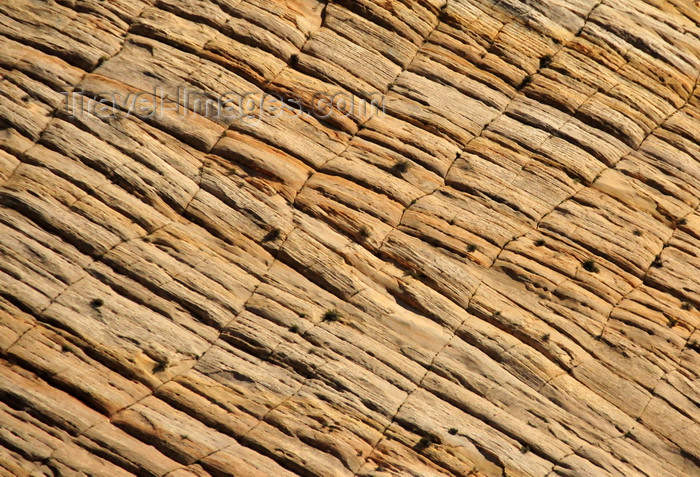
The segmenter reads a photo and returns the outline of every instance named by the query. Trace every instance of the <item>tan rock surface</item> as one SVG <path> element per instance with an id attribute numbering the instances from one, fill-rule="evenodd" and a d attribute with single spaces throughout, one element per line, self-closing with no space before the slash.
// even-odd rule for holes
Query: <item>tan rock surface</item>
<path id="1" fill-rule="evenodd" d="M 470 0 L 373 1 L 261 0 L 11 0 L 0 3 L 0 475 L 15 476 L 455 476 L 697 476 L 700 470 L 700 8 L 696 1 L 588 0 L 558 2 Z M 273 93 L 300 102 L 304 115 L 261 116 L 259 123 L 218 116 L 172 94 L 182 110 L 144 119 L 129 113 L 123 98 L 157 87 L 172 93 L 180 85 L 212 96 Z M 350 113 L 314 118 L 316 93 L 355 95 L 355 103 L 384 94 L 385 114 Z M 98 118 L 95 107 L 115 102 L 118 115 Z M 64 93 L 82 91 L 82 106 Z"/>

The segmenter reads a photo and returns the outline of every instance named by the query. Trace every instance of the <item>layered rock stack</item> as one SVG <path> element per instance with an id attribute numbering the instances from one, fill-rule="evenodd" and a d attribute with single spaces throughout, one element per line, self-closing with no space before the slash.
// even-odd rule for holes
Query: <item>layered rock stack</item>
<path id="1" fill-rule="evenodd" d="M 241 477 L 480 476 L 683 477 L 700 475 L 700 28 L 700 4 L 691 0 L 341 0 L 326 4 L 313 0 L 8 0 L 0 2 L 0 476 L 231 476 Z"/>

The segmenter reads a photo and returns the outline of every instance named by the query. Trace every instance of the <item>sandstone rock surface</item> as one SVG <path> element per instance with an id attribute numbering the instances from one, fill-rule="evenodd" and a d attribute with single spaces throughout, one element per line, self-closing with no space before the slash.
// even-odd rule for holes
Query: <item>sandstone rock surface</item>
<path id="1" fill-rule="evenodd" d="M 700 476 L 700 5 L 694 0 L 388 0 L 284 0 L 11 0 L 0 2 L 0 476 L 421 476 L 623 476 Z M 169 96 L 182 109 L 140 118 L 114 97 L 152 92 L 155 86 L 171 93 L 181 86 L 215 95 L 272 94 L 297 101 L 304 114 L 232 119 L 200 109 L 195 101 Z M 355 102 L 383 95 L 385 114 L 340 110 L 325 119 L 315 115 L 317 93 L 353 95 Z M 118 114 L 100 117 L 95 111 L 114 102 Z"/>

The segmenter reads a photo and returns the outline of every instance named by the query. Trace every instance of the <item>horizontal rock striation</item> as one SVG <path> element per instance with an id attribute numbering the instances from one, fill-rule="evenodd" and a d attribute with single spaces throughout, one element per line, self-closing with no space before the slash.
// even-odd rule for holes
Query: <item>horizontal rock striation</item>
<path id="1" fill-rule="evenodd" d="M 626 476 L 700 476 L 700 124 L 700 7 L 691 0 L 503 0 L 337 1 L 326 4 L 312 0 L 12 0 L 0 2 L 0 475 L 15 476 L 423 476 Z M 196 100 L 171 96 L 178 86 L 215 95 L 276 95 L 305 113 L 238 119 L 199 109 Z M 170 109 L 149 117 L 134 115 L 122 99 L 157 88 L 169 93 Z M 382 96 L 384 113 L 336 107 L 327 118 L 317 111 L 319 93 L 363 101 Z M 107 117 L 96 113 L 114 102 L 118 113 Z"/>

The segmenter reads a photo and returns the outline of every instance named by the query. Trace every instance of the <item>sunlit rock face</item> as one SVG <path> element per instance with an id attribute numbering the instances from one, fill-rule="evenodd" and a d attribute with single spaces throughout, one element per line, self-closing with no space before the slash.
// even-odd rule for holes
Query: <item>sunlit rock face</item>
<path id="1" fill-rule="evenodd" d="M 0 2 L 0 476 L 334 477 L 404 476 L 555 477 L 700 476 L 700 89 L 700 7 L 691 0 L 434 0 L 338 1 L 327 4 L 313 0 L 8 0 Z"/>

